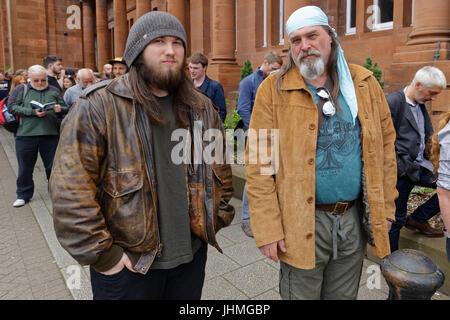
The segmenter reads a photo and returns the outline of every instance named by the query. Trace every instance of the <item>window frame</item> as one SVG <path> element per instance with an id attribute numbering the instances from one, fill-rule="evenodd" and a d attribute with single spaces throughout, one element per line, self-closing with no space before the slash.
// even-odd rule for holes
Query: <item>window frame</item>
<path id="1" fill-rule="evenodd" d="M 381 19 L 381 10 L 379 5 L 378 5 L 380 0 L 373 0 L 373 8 L 377 8 L 372 12 L 374 16 L 374 20 L 372 26 L 372 30 L 370 31 L 378 31 L 389 30 L 393 29 L 393 20 L 388 22 L 385 22 L 381 23 L 379 19 Z"/>
<path id="2" fill-rule="evenodd" d="M 346 30 L 345 35 L 352 35 L 356 34 L 356 20 L 355 23 L 355 27 L 351 27 L 351 23 L 352 9 L 352 0 L 347 0 L 346 3 Z M 356 2 L 355 3 L 356 5 Z M 356 11 L 356 8 L 355 9 Z"/>
<path id="3" fill-rule="evenodd" d="M 279 40 L 280 38 L 279 43 L 280 45 L 284 45 L 285 40 L 284 37 L 284 0 L 279 0 Z"/>
<path id="4" fill-rule="evenodd" d="M 263 43 L 262 47 L 264 48 L 267 47 L 268 43 L 267 45 L 267 0 L 263 0 Z"/>
<path id="5" fill-rule="evenodd" d="M 238 50 L 238 24 L 237 26 L 238 19 L 237 0 L 235 0 L 235 32 L 235 52 L 239 51 Z"/>

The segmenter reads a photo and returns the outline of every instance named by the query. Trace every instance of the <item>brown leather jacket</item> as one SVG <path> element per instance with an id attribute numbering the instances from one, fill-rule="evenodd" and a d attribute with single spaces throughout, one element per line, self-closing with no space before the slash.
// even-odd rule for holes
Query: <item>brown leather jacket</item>
<path id="1" fill-rule="evenodd" d="M 53 204 L 54 226 L 59 243 L 82 265 L 97 265 L 97 271 L 105 271 L 113 265 L 102 265 L 101 260 L 114 254 L 120 258 L 124 249 L 138 256 L 133 268 L 142 274 L 146 273 L 160 249 L 159 231 L 157 217 L 157 201 L 156 184 L 151 143 L 151 128 L 148 118 L 134 99 L 128 84 L 128 75 L 92 86 L 82 94 L 63 122 L 60 140 L 54 161 L 50 183 L 50 193 Z M 232 196 L 232 176 L 230 164 L 200 164 L 185 164 L 191 230 L 198 237 L 220 250 L 214 234 L 221 228 L 230 224 L 234 216 L 234 208 L 228 203 Z M 210 100 L 196 90 L 202 104 L 192 108 L 190 131 L 195 121 L 202 121 L 203 129 L 216 128 L 224 131 L 218 114 Z"/>

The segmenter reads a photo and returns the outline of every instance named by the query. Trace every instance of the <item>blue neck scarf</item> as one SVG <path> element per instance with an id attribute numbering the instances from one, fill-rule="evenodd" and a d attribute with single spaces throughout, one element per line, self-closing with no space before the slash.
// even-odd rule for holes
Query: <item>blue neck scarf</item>
<path id="1" fill-rule="evenodd" d="M 353 124 L 355 124 L 355 120 L 357 116 L 358 110 L 356 95 L 352 78 L 340 44 L 337 40 L 337 35 L 334 29 L 329 26 L 328 19 L 325 13 L 319 8 L 315 6 L 306 6 L 296 10 L 289 18 L 286 23 L 286 31 L 289 36 L 294 31 L 306 27 L 322 25 L 330 27 L 332 30 L 337 43 L 337 71 L 339 79 L 339 84 L 341 93 L 350 108 L 353 120 Z"/>

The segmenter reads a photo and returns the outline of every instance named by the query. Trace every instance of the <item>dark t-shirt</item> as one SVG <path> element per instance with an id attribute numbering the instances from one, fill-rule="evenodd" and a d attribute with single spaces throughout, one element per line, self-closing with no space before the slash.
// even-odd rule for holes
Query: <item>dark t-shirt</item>
<path id="1" fill-rule="evenodd" d="M 0 101 L 2 100 L 8 95 L 9 91 L 9 85 L 8 81 L 5 80 L 4 82 L 0 82 Z"/>
<path id="2" fill-rule="evenodd" d="M 175 119 L 172 107 L 173 100 L 171 96 L 160 98 L 157 99 L 163 110 L 164 119 L 170 124 L 166 127 L 152 125 L 152 140 L 155 170 L 157 185 L 158 209 L 158 220 L 161 242 L 163 246 L 161 257 L 157 257 L 151 267 L 153 269 L 171 269 L 176 267 L 181 264 L 191 262 L 195 253 L 202 246 L 202 241 L 198 238 L 191 234 L 188 207 L 187 191 L 184 164 L 174 164 L 171 158 L 172 148 L 181 142 L 179 141 L 171 141 L 172 132 L 176 129 Z"/>

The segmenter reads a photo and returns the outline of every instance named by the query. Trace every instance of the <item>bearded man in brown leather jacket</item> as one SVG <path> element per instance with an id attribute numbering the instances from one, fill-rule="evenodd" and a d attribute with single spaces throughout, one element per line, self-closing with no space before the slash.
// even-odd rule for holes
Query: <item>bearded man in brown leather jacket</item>
<path id="1" fill-rule="evenodd" d="M 186 37 L 183 27 L 176 18 L 165 12 L 152 11 L 137 20 L 130 31 L 124 55 L 130 72 L 111 81 L 104 81 L 91 87 L 82 94 L 64 121 L 50 184 L 50 191 L 53 204 L 55 229 L 59 242 L 80 264 L 90 265 L 91 281 L 94 299 L 200 299 L 205 273 L 207 242 L 220 250 L 214 235 L 220 228 L 229 225 L 234 215 L 234 208 L 228 204 L 232 196 L 231 167 L 220 162 L 192 161 L 191 155 L 207 147 L 201 139 L 205 130 L 214 129 L 223 134 L 223 127 L 218 112 L 207 97 L 195 89 L 185 73 Z M 174 132 L 186 132 L 181 142 L 174 141 Z M 181 155 L 174 151 L 183 146 Z"/>

